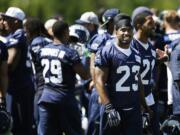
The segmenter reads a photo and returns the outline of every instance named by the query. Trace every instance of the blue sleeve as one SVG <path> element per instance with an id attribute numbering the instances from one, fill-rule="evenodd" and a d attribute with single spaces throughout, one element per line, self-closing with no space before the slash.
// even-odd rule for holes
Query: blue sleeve
<path id="1" fill-rule="evenodd" d="M 107 51 L 105 46 L 104 48 L 100 50 L 96 53 L 95 60 L 95 66 L 102 67 L 100 66 L 104 67 L 108 67 L 110 65 L 110 61 L 109 54 L 110 54 L 108 50 Z"/>
<path id="2" fill-rule="evenodd" d="M 13 34 L 8 37 L 7 47 L 9 48 L 10 47 L 21 47 L 22 44 L 23 46 L 25 41 L 26 43 L 26 39 L 24 35 L 24 31 L 20 29 L 18 30 L 13 33 Z"/>
<path id="3" fill-rule="evenodd" d="M 88 48 L 90 52 L 96 53 L 98 50 L 104 46 L 105 46 L 105 43 L 107 40 L 106 36 L 104 34 L 98 35 L 98 34 L 94 36 L 88 44 Z"/>
<path id="4" fill-rule="evenodd" d="M 98 34 L 95 35 L 91 38 L 87 44 L 87 47 L 89 52 L 93 52 L 93 53 L 97 52 L 97 51 L 96 47 L 97 49 L 96 45 L 95 47 L 93 46 L 92 45 L 98 36 Z"/>
<path id="5" fill-rule="evenodd" d="M 68 61 L 70 65 L 74 65 L 80 63 L 81 63 L 80 57 L 77 51 L 72 49 L 70 50 L 72 51 L 68 52 L 68 55 L 69 61 Z"/>

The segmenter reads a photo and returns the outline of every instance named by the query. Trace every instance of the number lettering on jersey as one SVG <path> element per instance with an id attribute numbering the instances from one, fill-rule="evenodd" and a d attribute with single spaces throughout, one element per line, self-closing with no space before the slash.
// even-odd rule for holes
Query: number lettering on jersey
<path id="1" fill-rule="evenodd" d="M 45 80 L 46 84 L 47 83 L 51 82 L 56 84 L 58 83 L 61 83 L 62 81 L 62 77 L 61 62 L 58 60 L 53 60 L 49 61 L 48 59 L 42 59 L 41 61 L 41 65 L 44 67 L 43 72 L 43 76 Z M 49 76 L 47 76 L 47 74 L 49 71 Z"/>
<path id="2" fill-rule="evenodd" d="M 148 72 L 152 72 L 153 69 L 155 65 L 155 61 L 153 60 L 151 63 L 148 59 L 144 59 L 143 61 L 143 65 L 145 68 L 145 69 L 142 73 L 141 75 L 142 81 L 143 84 L 148 85 L 151 78 L 145 79 L 146 76 Z"/>
<path id="3" fill-rule="evenodd" d="M 117 69 L 117 73 L 120 74 L 123 72 L 125 73 L 121 79 L 116 83 L 116 91 L 125 92 L 126 92 L 130 91 L 131 87 L 131 86 L 125 86 L 125 82 L 129 79 L 132 79 L 130 78 L 129 78 L 131 74 L 132 73 L 130 72 L 135 73 L 135 78 L 134 76 L 135 81 L 138 81 L 138 75 L 140 68 L 139 66 L 134 65 L 132 68 L 132 69 L 126 65 L 125 66 L 121 66 Z M 132 84 L 132 88 L 133 91 L 137 91 L 138 89 L 138 88 L 137 84 Z"/>

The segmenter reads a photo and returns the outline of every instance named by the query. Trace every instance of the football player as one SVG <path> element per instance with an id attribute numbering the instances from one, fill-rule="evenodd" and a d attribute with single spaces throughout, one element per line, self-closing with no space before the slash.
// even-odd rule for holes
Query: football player
<path id="1" fill-rule="evenodd" d="M 33 106 L 34 86 L 32 80 L 31 71 L 30 73 L 29 69 L 26 64 L 27 58 L 27 53 L 28 47 L 26 43 L 26 38 L 23 29 L 23 20 L 25 17 L 25 13 L 20 9 L 16 7 L 9 7 L 5 14 L 2 14 L 3 19 L 3 23 L 5 31 L 8 33 L 6 47 L 7 45 L 8 53 L 8 67 L 9 83 L 8 87 L 6 101 L 7 99 L 7 111 L 8 111 L 12 114 L 13 120 L 13 134 L 16 135 L 31 135 L 32 133 L 32 126 L 33 110 Z"/>
<path id="2" fill-rule="evenodd" d="M 69 29 L 68 24 L 62 21 L 58 21 L 53 25 L 52 29 L 54 37 L 53 43 L 46 46 L 40 50 L 39 55 L 39 61 L 43 69 L 43 77 L 45 81 L 44 89 L 39 101 L 39 106 L 40 120 L 38 128 L 38 135 L 55 135 L 59 134 L 63 132 L 66 134 L 75 135 L 82 135 L 81 122 L 81 118 L 80 111 L 77 105 L 77 102 L 74 95 L 75 86 L 76 78 L 76 73 L 80 75 L 84 79 L 88 79 L 89 76 L 82 66 L 78 52 L 68 47 L 69 33 Z"/>
<path id="3" fill-rule="evenodd" d="M 96 88 L 98 92 L 101 99 L 102 106 L 101 111 L 100 131 L 100 135 L 115 135 L 119 134 L 132 135 L 142 135 L 142 120 L 140 106 L 140 91 L 138 85 L 140 81 L 141 62 L 141 58 L 139 54 L 134 49 L 130 48 L 130 43 L 132 39 L 133 33 L 133 28 L 131 24 L 131 18 L 125 14 L 121 13 L 114 17 L 114 27 L 115 25 L 114 32 L 116 38 L 109 41 L 107 43 L 102 49 L 96 53 L 95 64 L 95 70 Z"/>
<path id="4" fill-rule="evenodd" d="M 155 77 L 154 76 L 156 72 L 155 72 L 156 52 L 152 45 L 148 40 L 153 31 L 154 25 L 154 21 L 152 17 L 153 14 L 152 13 L 147 7 L 138 7 L 133 11 L 132 16 L 133 25 L 134 25 L 136 32 L 132 41 L 131 46 L 137 50 L 141 56 L 143 64 L 143 70 L 141 75 L 142 83 L 144 87 L 144 91 L 146 99 L 146 104 L 152 109 L 154 113 L 152 117 L 151 118 L 151 124 L 153 131 L 153 135 L 158 135 L 160 134 L 159 129 L 159 120 L 157 112 L 157 107 L 155 103 L 153 94 L 152 93 L 153 86 L 155 81 Z"/>
<path id="5" fill-rule="evenodd" d="M 44 25 L 38 18 L 34 18 L 30 17 L 32 18 L 27 18 L 25 24 L 24 22 L 24 27 L 26 34 L 29 45 L 29 55 L 31 62 L 30 64 L 32 65 L 34 78 L 33 78 L 35 81 L 35 89 L 36 91 L 34 99 L 34 115 L 36 123 L 37 126 L 38 124 L 39 119 L 38 106 L 38 101 L 42 93 L 43 88 L 44 84 L 44 81 L 42 73 L 43 73 L 42 69 L 37 60 L 39 58 L 37 58 L 38 56 L 37 55 L 40 49 L 44 47 L 46 45 L 52 42 L 53 41 L 49 39 L 46 31 L 44 27 Z"/>
<path id="6" fill-rule="evenodd" d="M 177 37 L 175 38 L 174 34 L 178 34 L 180 33 L 179 28 L 179 17 L 176 11 L 174 10 L 167 10 L 163 17 L 164 19 L 164 27 L 166 35 L 167 35 L 172 38 L 170 42 L 166 44 L 165 49 L 166 49 L 170 56 L 168 61 L 166 62 L 165 63 L 167 67 L 167 71 L 168 83 L 167 82 L 168 89 L 167 94 L 168 92 L 168 100 L 167 104 L 170 106 L 172 106 L 170 112 L 171 112 L 170 115 L 174 114 L 174 112 L 177 113 L 177 109 L 179 114 L 180 112 L 178 103 L 179 97 L 179 93 L 177 88 L 175 85 L 174 79 L 175 77 L 177 81 L 178 79 L 174 76 L 178 76 L 178 71 L 179 73 L 178 66 L 178 52 L 180 37 Z M 172 55 L 169 54 L 171 54 L 172 52 Z M 174 68 L 175 67 L 177 68 Z M 173 108 L 175 109 L 172 109 Z"/>
<path id="7" fill-rule="evenodd" d="M 112 8 L 114 9 L 109 9 L 105 11 L 102 17 L 103 22 L 105 22 L 100 26 L 103 27 L 104 31 L 103 33 L 96 34 L 96 35 L 92 37 L 88 43 L 88 47 L 90 52 L 91 52 L 91 56 L 90 67 L 91 74 L 93 81 L 94 82 L 95 82 L 94 71 L 94 61 L 96 53 L 96 52 L 104 47 L 107 41 L 113 38 L 112 34 L 113 34 L 114 27 L 113 22 L 113 18 L 119 13 L 119 9 L 118 9 Z M 98 135 L 99 133 L 99 129 L 100 111 L 100 105 L 98 99 L 99 97 L 95 87 L 94 87 L 92 91 L 89 103 L 88 120 L 89 120 L 88 123 L 87 135 L 93 135 L 91 134 Z"/>

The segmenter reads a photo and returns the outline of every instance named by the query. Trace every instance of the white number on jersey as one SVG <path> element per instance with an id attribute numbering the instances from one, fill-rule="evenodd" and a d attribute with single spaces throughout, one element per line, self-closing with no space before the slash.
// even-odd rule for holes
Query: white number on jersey
<path id="1" fill-rule="evenodd" d="M 51 82 L 55 84 L 61 83 L 62 81 L 62 77 L 61 62 L 58 60 L 53 60 L 49 61 L 48 59 L 42 59 L 41 64 L 44 68 L 43 71 L 43 76 L 45 80 L 45 83 L 47 83 Z M 48 71 L 52 74 L 50 75 L 52 76 L 48 77 L 46 75 Z"/>
<path id="2" fill-rule="evenodd" d="M 148 85 L 151 78 L 147 79 L 145 79 L 145 77 L 149 71 L 150 72 L 152 72 L 153 69 L 155 65 L 155 61 L 153 60 L 151 63 L 148 59 L 144 59 L 143 62 L 143 66 L 145 66 L 145 70 L 143 71 L 141 75 L 142 81 L 143 84 Z M 150 70 L 151 68 L 151 71 Z"/>
<path id="3" fill-rule="evenodd" d="M 125 82 L 129 79 L 132 79 L 128 77 L 130 77 L 130 73 L 133 72 L 131 73 L 136 73 L 135 76 L 135 81 L 138 81 L 138 75 L 140 68 L 139 66 L 134 65 L 132 68 L 132 70 L 130 67 L 126 66 L 121 66 L 117 69 L 117 73 L 119 74 L 123 72 L 125 72 L 125 73 L 121 79 L 116 83 L 116 91 L 125 92 L 126 92 L 130 91 L 131 87 L 131 86 L 123 86 Z M 137 84 L 132 84 L 132 88 L 133 91 L 137 91 L 138 89 L 138 88 Z"/>

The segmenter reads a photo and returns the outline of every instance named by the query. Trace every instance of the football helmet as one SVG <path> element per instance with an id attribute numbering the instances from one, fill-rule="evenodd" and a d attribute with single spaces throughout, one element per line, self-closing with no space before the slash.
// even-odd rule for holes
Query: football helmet
<path id="1" fill-rule="evenodd" d="M 13 121 L 11 116 L 10 113 L 8 113 L 5 109 L 1 109 L 0 112 L 0 134 L 6 133 L 7 132 L 11 130 L 12 126 L 12 121 Z"/>
<path id="2" fill-rule="evenodd" d="M 70 30 L 69 35 L 77 38 L 78 38 L 78 42 L 82 43 L 86 43 L 88 40 L 90 35 L 87 29 L 83 26 L 78 24 L 73 24 L 75 25 L 71 25 L 69 28 L 69 32 Z"/>
<path id="3" fill-rule="evenodd" d="M 164 121 L 160 128 L 160 129 L 162 132 L 167 134 L 168 135 L 180 135 L 180 122 L 176 116 L 170 116 L 169 118 Z"/>

